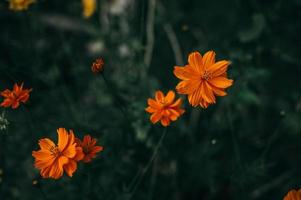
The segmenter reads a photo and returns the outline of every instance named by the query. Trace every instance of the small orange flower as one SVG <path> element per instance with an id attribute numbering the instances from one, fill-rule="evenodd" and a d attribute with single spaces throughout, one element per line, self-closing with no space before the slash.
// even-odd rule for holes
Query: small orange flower
<path id="1" fill-rule="evenodd" d="M 69 132 L 64 128 L 60 128 L 57 130 L 58 136 L 58 144 L 55 146 L 54 142 L 47 138 L 40 139 L 39 142 L 40 150 L 32 152 L 32 155 L 35 159 L 35 167 L 40 170 L 40 173 L 43 178 L 50 178 L 57 179 L 62 176 L 64 171 L 66 172 L 68 176 L 72 177 L 73 173 L 77 170 L 77 162 L 83 159 L 84 155 L 81 147 L 76 147 L 75 139 L 73 131 L 71 129 Z"/>
<path id="2" fill-rule="evenodd" d="M 88 18 L 92 16 L 96 10 L 97 5 L 96 0 L 82 0 L 83 12 L 83 14 L 84 18 Z"/>
<path id="3" fill-rule="evenodd" d="M 301 189 L 297 190 L 299 191 L 292 189 L 294 190 L 289 191 L 286 196 L 285 196 L 283 200 L 301 200 Z"/>
<path id="4" fill-rule="evenodd" d="M 207 108 L 209 104 L 213 104 L 217 102 L 215 96 L 224 96 L 227 94 L 224 90 L 232 85 L 233 80 L 227 78 L 227 74 L 226 73 L 230 62 L 225 60 L 215 62 L 215 51 L 209 51 L 202 57 L 199 52 L 194 52 L 190 54 L 188 60 L 188 64 L 183 67 L 175 66 L 174 73 L 176 77 L 182 80 L 176 87 L 177 92 L 180 94 L 184 94 L 188 95 L 188 99 L 190 104 L 195 107 L 199 105 L 204 108 Z"/>
<path id="5" fill-rule="evenodd" d="M 82 142 L 80 139 L 76 138 L 75 140 L 77 144 L 77 146 L 81 147 L 83 150 L 84 155 L 83 162 L 91 162 L 92 159 L 95 158 L 97 153 L 103 151 L 103 146 L 95 146 L 97 141 L 97 139 L 95 138 L 93 138 L 89 135 L 85 135 Z"/>
<path id="6" fill-rule="evenodd" d="M 3 102 L 0 105 L 0 106 L 5 107 L 10 107 L 10 106 L 14 109 L 15 109 L 20 106 L 20 102 L 25 103 L 27 102 L 29 98 L 29 93 L 33 90 L 31 89 L 23 89 L 23 83 L 19 86 L 16 84 L 15 83 L 12 91 L 8 89 L 7 89 L 0 93 L 0 95 L 4 97 L 5 98 Z"/>
<path id="7" fill-rule="evenodd" d="M 102 58 L 99 58 L 95 60 L 95 63 L 94 61 L 91 67 L 92 72 L 97 73 L 99 73 L 103 72 L 104 68 L 104 62 Z"/>
<path id="8" fill-rule="evenodd" d="M 166 127 L 170 124 L 170 121 L 176 121 L 178 117 L 184 113 L 184 109 L 180 109 L 182 102 L 181 98 L 177 99 L 174 103 L 175 98 L 175 94 L 173 91 L 169 91 L 165 97 L 162 91 L 156 91 L 155 95 L 155 99 L 148 98 L 148 104 L 149 106 L 145 109 L 146 111 L 147 112 L 152 114 L 150 118 L 151 122 L 154 124 L 158 122 L 159 121 L 161 121 L 161 124 Z"/>
<path id="9" fill-rule="evenodd" d="M 16 11 L 18 11 L 27 10 L 29 5 L 35 2 L 35 0 L 9 0 L 9 9 Z"/>

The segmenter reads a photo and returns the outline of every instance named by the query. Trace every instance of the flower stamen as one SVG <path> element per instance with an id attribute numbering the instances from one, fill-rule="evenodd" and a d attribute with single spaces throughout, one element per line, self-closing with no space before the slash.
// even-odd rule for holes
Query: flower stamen
<path id="1" fill-rule="evenodd" d="M 202 79 L 207 81 L 211 79 L 212 78 L 212 74 L 209 72 L 207 71 L 206 70 L 202 76 Z"/>

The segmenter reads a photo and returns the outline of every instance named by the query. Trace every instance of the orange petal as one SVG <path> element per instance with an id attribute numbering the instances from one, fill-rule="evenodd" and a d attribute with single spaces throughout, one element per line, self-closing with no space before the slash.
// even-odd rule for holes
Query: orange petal
<path id="1" fill-rule="evenodd" d="M 83 139 L 83 143 L 84 145 L 88 145 L 91 141 L 91 136 L 89 135 L 85 135 Z"/>
<path id="2" fill-rule="evenodd" d="M 61 150 L 59 151 L 64 151 L 69 141 L 68 140 L 69 138 L 67 130 L 64 128 L 59 128 L 58 130 L 57 128 L 58 140 L 58 148 Z"/>
<path id="3" fill-rule="evenodd" d="M 67 162 L 68 164 L 68 158 L 64 157 L 65 156 L 61 156 L 55 161 L 54 161 L 49 172 L 49 177 L 56 179 L 60 178 L 63 174 L 63 164 L 64 166 Z"/>
<path id="4" fill-rule="evenodd" d="M 230 63 L 229 61 L 223 60 L 218 62 L 217 62 L 209 67 L 208 66 L 208 71 L 211 72 L 213 77 L 221 76 L 222 74 L 226 73 L 227 70 Z"/>
<path id="5" fill-rule="evenodd" d="M 50 151 L 51 148 L 55 147 L 55 145 L 50 139 L 46 138 L 42 139 L 39 140 L 39 145 L 42 150 L 46 150 Z"/>
<path id="6" fill-rule="evenodd" d="M 166 118 L 162 118 L 161 120 L 161 124 L 165 127 L 169 125 L 170 123 L 170 119 L 165 117 Z"/>
<path id="7" fill-rule="evenodd" d="M 157 109 L 153 109 L 155 108 L 148 106 L 150 107 L 148 107 L 144 110 L 149 113 L 153 113 L 157 111 Z"/>
<path id="8" fill-rule="evenodd" d="M 70 160 L 68 163 L 63 166 L 64 169 L 68 176 L 72 177 L 74 172 L 75 172 L 77 168 L 77 164 L 74 160 Z"/>
<path id="9" fill-rule="evenodd" d="M 217 88 L 213 86 L 211 86 L 212 89 L 214 93 L 218 96 L 226 96 L 227 94 L 223 89 Z"/>
<path id="10" fill-rule="evenodd" d="M 212 90 L 210 85 L 206 82 L 208 81 L 204 81 L 204 83 L 202 85 L 203 94 L 202 92 L 202 98 L 209 103 L 215 103 L 215 97 Z"/>
<path id="11" fill-rule="evenodd" d="M 198 52 L 194 52 L 190 53 L 190 54 L 188 58 L 188 62 L 191 67 L 197 72 L 201 74 L 202 73 L 204 72 L 204 68 L 201 54 Z"/>
<path id="12" fill-rule="evenodd" d="M 83 159 L 85 155 L 84 155 L 82 147 L 76 147 L 76 154 L 73 159 L 76 161 L 79 161 Z"/>
<path id="13" fill-rule="evenodd" d="M 166 104 L 170 104 L 174 101 L 175 95 L 174 91 L 170 90 L 167 94 L 165 98 L 165 100 Z"/>
<path id="14" fill-rule="evenodd" d="M 182 103 L 182 99 L 180 98 L 178 99 L 174 102 L 174 103 L 169 106 L 169 107 L 173 108 L 176 107 L 180 107 Z"/>
<path id="15" fill-rule="evenodd" d="M 6 98 L 10 97 L 12 94 L 12 92 L 8 89 L 4 90 L 2 93 L 1 91 L 1 96 L 5 97 Z"/>
<path id="16" fill-rule="evenodd" d="M 215 87 L 220 88 L 226 88 L 231 86 L 233 82 L 233 80 L 225 78 L 226 77 L 220 77 L 222 76 L 218 77 L 217 77 L 209 80 L 209 83 Z"/>
<path id="17" fill-rule="evenodd" d="M 148 100 L 148 105 L 156 109 L 161 109 L 161 105 L 157 102 L 154 100 L 150 98 Z"/>
<path id="18" fill-rule="evenodd" d="M 38 151 L 34 151 L 33 150 L 32 155 L 35 159 L 42 160 L 48 160 L 52 158 L 53 157 L 51 151 L 45 150 L 40 150 Z"/>
<path id="19" fill-rule="evenodd" d="M 180 94 L 190 94 L 192 93 L 200 86 L 201 82 L 200 80 L 189 80 L 185 81 L 181 81 L 176 87 L 177 92 Z"/>
<path id="20" fill-rule="evenodd" d="M 189 65 L 184 66 L 186 67 L 182 67 L 176 66 L 175 65 L 174 70 L 173 72 L 176 77 L 183 80 L 196 79 L 199 77 L 199 76 L 198 72 L 193 70 L 193 68 Z"/>
<path id="21" fill-rule="evenodd" d="M 216 55 L 214 51 L 209 51 L 205 53 L 203 57 L 204 69 L 206 70 L 215 63 L 215 57 Z"/>
<path id="22" fill-rule="evenodd" d="M 159 102 L 163 101 L 164 97 L 164 96 L 163 92 L 158 90 L 158 91 L 155 92 L 155 98 L 157 102 Z"/>
<path id="23" fill-rule="evenodd" d="M 203 98 L 200 102 L 200 106 L 203 108 L 207 108 L 209 105 L 208 101 L 207 103 Z"/>
<path id="24" fill-rule="evenodd" d="M 157 113 L 153 113 L 150 118 L 151 122 L 154 124 L 158 122 L 161 118 L 162 116 L 161 112 L 155 112 Z"/>
<path id="25" fill-rule="evenodd" d="M 200 87 L 191 94 L 188 95 L 188 99 L 190 104 L 195 107 L 199 105 L 201 98 L 202 100 L 202 95 L 203 91 L 202 87 Z"/>

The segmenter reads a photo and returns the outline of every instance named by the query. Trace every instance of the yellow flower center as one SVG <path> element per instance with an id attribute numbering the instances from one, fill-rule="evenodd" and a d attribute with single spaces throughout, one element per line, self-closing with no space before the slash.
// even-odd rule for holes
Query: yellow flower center
<path id="1" fill-rule="evenodd" d="M 209 80 L 212 78 L 212 74 L 210 72 L 206 71 L 205 71 L 201 78 L 204 80 L 208 81 Z"/>

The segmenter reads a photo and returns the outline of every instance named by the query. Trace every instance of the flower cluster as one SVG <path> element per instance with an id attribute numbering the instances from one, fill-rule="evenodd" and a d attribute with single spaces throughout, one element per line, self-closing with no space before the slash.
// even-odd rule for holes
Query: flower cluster
<path id="1" fill-rule="evenodd" d="M 224 96 L 227 94 L 224 90 L 233 84 L 233 80 L 227 78 L 227 70 L 230 62 L 225 60 L 215 62 L 215 51 L 209 51 L 202 56 L 199 52 L 192 52 L 188 58 L 188 64 L 182 67 L 176 65 L 173 72 L 175 76 L 181 80 L 176 87 L 176 91 L 180 94 L 187 95 L 189 103 L 194 107 L 199 106 L 206 109 L 210 104 L 216 103 L 216 96 Z M 150 119 L 152 123 L 157 123 L 159 120 L 163 126 L 168 126 L 171 121 L 175 121 L 178 117 L 184 113 L 184 109 L 180 108 L 182 103 L 181 98 L 174 102 L 175 94 L 173 91 L 169 91 L 165 98 L 161 91 L 157 91 L 155 95 L 155 99 L 148 99 L 148 106 L 145 111 L 152 114 L 151 115 Z"/>
<path id="2" fill-rule="evenodd" d="M 40 173 L 43 178 L 50 178 L 57 179 L 63 176 L 64 171 L 68 176 L 72 177 L 77 168 L 77 163 L 82 160 L 85 162 L 90 162 L 93 157 L 94 159 L 97 153 L 103 150 L 103 146 L 96 146 L 96 139 L 94 139 L 89 135 L 84 136 L 84 140 L 82 142 L 80 139 L 76 138 L 72 130 L 68 131 L 64 128 L 57 129 L 58 139 L 57 145 L 51 140 L 47 138 L 40 139 L 39 142 L 40 150 L 32 152 L 32 155 L 35 159 L 35 167 L 40 170 Z"/>

